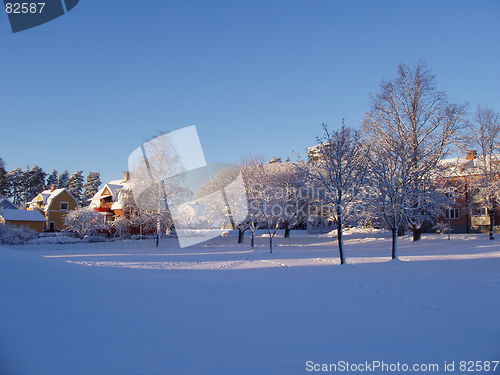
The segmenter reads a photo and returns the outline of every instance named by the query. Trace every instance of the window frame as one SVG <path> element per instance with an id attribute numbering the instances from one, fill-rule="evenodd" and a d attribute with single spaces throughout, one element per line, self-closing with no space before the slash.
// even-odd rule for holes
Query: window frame
<path id="1" fill-rule="evenodd" d="M 461 219 L 460 218 L 460 208 L 448 208 L 447 210 L 446 208 L 445 215 L 446 219 L 451 220 Z M 453 211 L 453 216 L 452 214 Z"/>

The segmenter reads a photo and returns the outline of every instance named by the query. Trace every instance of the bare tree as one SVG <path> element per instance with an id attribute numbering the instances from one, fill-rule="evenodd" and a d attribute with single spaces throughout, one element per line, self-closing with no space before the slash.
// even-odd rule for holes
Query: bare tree
<path id="1" fill-rule="evenodd" d="M 373 141 L 392 146 L 396 144 L 401 144 L 410 149 L 404 154 L 411 166 L 412 174 L 410 181 L 414 191 L 424 191 L 429 182 L 438 177 L 436 167 L 439 161 L 448 153 L 464 123 L 465 105 L 449 104 L 445 92 L 437 89 L 436 78 L 424 63 L 419 63 L 413 68 L 403 64 L 399 65 L 397 77 L 389 81 L 383 81 L 380 85 L 380 92 L 372 101 L 372 109 L 366 114 L 363 124 L 364 130 Z M 422 196 L 413 195 L 413 205 L 415 209 L 408 213 L 407 219 L 413 232 L 413 239 L 418 241 L 421 237 L 421 230 L 423 222 L 433 217 L 432 201 L 425 201 Z"/>
<path id="2" fill-rule="evenodd" d="M 343 241 L 343 227 L 345 222 L 356 210 L 362 190 L 367 180 L 368 163 L 368 150 L 363 144 L 359 132 L 343 125 L 339 130 L 329 131 L 327 125 L 323 123 L 323 135 L 317 139 L 320 143 L 317 148 L 319 157 L 310 159 L 305 168 L 298 164 L 298 168 L 303 170 L 307 178 L 322 191 L 322 200 L 326 206 L 333 205 L 333 213 L 337 226 L 337 235 L 340 263 L 344 265 L 345 259 Z"/>
<path id="3" fill-rule="evenodd" d="M 183 187 L 182 182 L 185 171 L 177 150 L 175 145 L 168 133 L 157 137 L 153 138 L 140 147 L 133 151 L 129 157 L 130 183 L 134 196 L 135 203 L 144 210 L 154 214 L 156 221 L 156 247 L 158 247 L 160 238 L 162 232 L 172 227 L 172 223 L 171 214 L 169 210 L 168 204 L 182 199 L 187 200 L 191 192 L 187 189 Z"/>
<path id="4" fill-rule="evenodd" d="M 289 238 L 291 230 L 298 224 L 305 220 L 305 209 L 308 203 L 307 196 L 304 195 L 305 185 L 305 177 L 304 172 L 289 161 L 283 162 L 281 160 L 274 162 L 268 162 L 267 168 L 271 170 L 272 177 L 271 181 L 274 186 L 274 189 L 279 199 L 274 203 L 281 206 L 282 218 L 281 224 L 284 230 L 284 238 Z"/>
<path id="5" fill-rule="evenodd" d="M 275 179 L 275 168 L 271 165 L 266 165 L 260 160 L 254 160 L 252 163 L 245 166 L 245 175 L 247 187 L 247 194 L 249 201 L 249 208 L 250 230 L 252 234 L 252 248 L 254 248 L 254 241 L 256 230 L 260 227 L 266 230 L 269 240 L 269 249 L 271 254 L 273 247 L 273 240 L 283 219 L 282 201 L 279 189 Z"/>
<path id="6" fill-rule="evenodd" d="M 383 225 L 392 231 L 392 259 L 398 258 L 398 236 L 399 228 L 407 223 L 411 173 L 411 165 L 409 164 L 404 145 L 398 145 L 393 143 L 392 146 L 375 143 L 372 146 L 372 156 L 370 160 L 370 181 L 369 185 L 372 189 L 369 195 L 369 211 L 376 220 L 381 220 Z"/>

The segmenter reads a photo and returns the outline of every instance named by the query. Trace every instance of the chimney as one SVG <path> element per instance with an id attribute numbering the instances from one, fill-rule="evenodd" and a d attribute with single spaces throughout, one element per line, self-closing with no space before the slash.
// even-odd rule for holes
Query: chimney
<path id="1" fill-rule="evenodd" d="M 469 150 L 467 151 L 466 160 L 473 160 L 475 159 L 477 155 L 477 151 L 475 150 Z"/>
<path id="2" fill-rule="evenodd" d="M 57 187 L 53 184 L 51 185 L 50 186 L 50 191 L 53 192 L 56 188 Z"/>
<path id="3" fill-rule="evenodd" d="M 124 171 L 123 176 L 123 182 L 128 182 L 130 178 L 130 175 L 128 171 Z"/>

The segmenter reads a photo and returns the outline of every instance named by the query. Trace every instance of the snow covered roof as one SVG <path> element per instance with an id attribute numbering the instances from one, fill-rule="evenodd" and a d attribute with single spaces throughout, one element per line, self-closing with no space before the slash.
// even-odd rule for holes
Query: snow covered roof
<path id="1" fill-rule="evenodd" d="M 487 165 L 490 163 L 496 163 L 500 162 L 500 154 L 495 154 L 490 158 L 488 157 L 478 156 L 473 159 L 469 159 L 465 157 L 461 157 L 444 159 L 439 162 L 439 165 L 447 169 L 447 174 L 450 176 L 456 176 L 477 175 L 482 174 L 481 167 L 486 164 Z"/>
<path id="2" fill-rule="evenodd" d="M 117 210 L 122 209 L 123 206 L 121 201 L 119 199 L 118 201 L 113 203 L 111 207 L 112 210 Z"/>
<path id="3" fill-rule="evenodd" d="M 34 198 L 30 203 L 34 204 L 40 201 L 36 199 L 40 196 L 42 197 L 43 203 L 46 207 L 50 206 L 52 200 L 60 194 L 65 191 L 72 197 L 76 200 L 67 189 L 63 188 L 59 188 L 52 191 L 49 189 L 50 190 L 45 190 L 43 191 Z"/>
<path id="4" fill-rule="evenodd" d="M 1 208 L 8 209 L 17 209 L 17 207 L 9 200 L 5 198 L 0 198 L 0 210 Z"/>
<path id="5" fill-rule="evenodd" d="M 94 196 L 91 200 L 90 206 L 94 208 L 100 206 L 100 199 L 112 196 L 112 202 L 119 202 L 119 192 L 129 184 L 123 180 L 112 180 L 102 187 Z M 111 209 L 121 209 L 121 204 L 119 208 L 114 203 Z"/>
<path id="6" fill-rule="evenodd" d="M 0 209 L 0 216 L 6 221 L 31 221 L 38 222 L 42 221 L 45 222 L 46 220 L 40 212 L 36 210 L 30 210 L 8 209 Z"/>
<path id="7" fill-rule="evenodd" d="M 41 201 L 37 198 L 41 196 L 43 201 L 44 209 L 48 209 L 52 200 L 60 194 L 65 191 L 66 192 L 76 201 L 76 199 L 68 190 L 64 188 L 59 188 L 61 189 L 56 189 L 53 191 L 49 190 L 45 190 L 43 191 L 34 198 L 31 200 L 30 204 L 32 207 L 36 205 L 36 203 L 38 203 Z"/>

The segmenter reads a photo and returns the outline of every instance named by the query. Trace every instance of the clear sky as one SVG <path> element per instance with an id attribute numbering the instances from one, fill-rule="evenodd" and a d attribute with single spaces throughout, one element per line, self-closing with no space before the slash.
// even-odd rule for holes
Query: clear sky
<path id="1" fill-rule="evenodd" d="M 120 177 L 131 151 L 159 131 L 172 130 L 193 124 L 197 125 L 208 162 L 235 162 L 244 156 L 286 157 L 293 151 L 301 153 L 314 142 L 323 121 L 336 127 L 344 117 L 348 125 L 356 126 L 369 106 L 370 94 L 374 94 L 381 79 L 393 77 L 399 62 L 412 64 L 421 59 L 427 62 L 439 79 L 440 88 L 447 92 L 451 101 L 469 103 L 472 110 L 480 103 L 500 111 L 500 0 L 460 1 L 385 1 L 285 0 L 175 1 L 159 0 L 137 1 L 81 0 L 79 5 L 66 15 L 34 29 L 12 35 L 5 12 L 0 12 L 0 154 L 9 169 L 37 164 L 45 169 L 101 171 L 105 180 Z"/>

